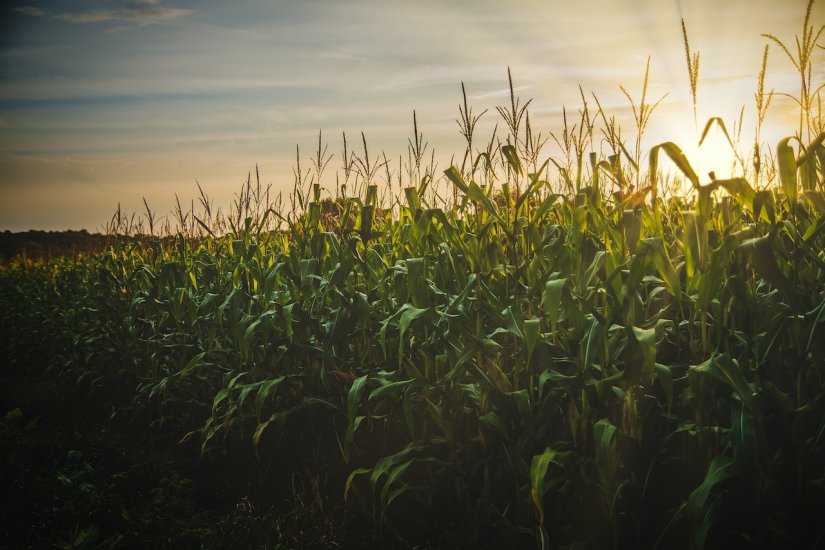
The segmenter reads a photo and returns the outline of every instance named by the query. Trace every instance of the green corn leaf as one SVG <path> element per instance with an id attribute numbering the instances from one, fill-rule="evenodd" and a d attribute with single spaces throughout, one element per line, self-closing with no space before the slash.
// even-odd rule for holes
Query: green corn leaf
<path id="1" fill-rule="evenodd" d="M 729 135 L 725 125 L 723 119 L 719 117 L 711 117 L 706 123 L 700 138 L 699 142 L 699 146 L 702 145 L 713 124 L 718 125 L 726 139 L 732 150 L 736 153 L 736 148 L 733 143 Z"/>
<path id="2" fill-rule="evenodd" d="M 573 381 L 578 380 L 579 377 L 574 375 L 566 375 L 554 370 L 551 369 L 543 371 L 539 377 L 538 393 L 541 397 L 544 391 L 544 387 L 551 381 L 561 386 L 569 386 Z"/>
<path id="3" fill-rule="evenodd" d="M 513 173 L 519 177 L 522 173 L 522 168 L 521 163 L 518 157 L 515 147 L 511 145 L 505 145 L 501 147 L 501 151 L 503 155 L 507 161 Z"/>
<path id="4" fill-rule="evenodd" d="M 444 172 L 447 177 L 460 191 L 466 195 L 468 192 L 468 187 L 466 183 L 457 168 L 453 166 L 451 166 L 446 170 Z"/>
<path id="5" fill-rule="evenodd" d="M 673 400 L 673 375 L 670 367 L 669 366 L 657 363 L 655 365 L 656 377 L 664 390 L 667 401 L 667 409 L 669 414 L 671 409 Z"/>
<path id="6" fill-rule="evenodd" d="M 540 525 L 544 525 L 544 511 L 542 499 L 547 490 L 545 483 L 546 474 L 549 467 L 556 455 L 555 451 L 547 447 L 543 453 L 533 456 L 530 469 L 531 491 L 531 497 L 538 516 Z"/>
<path id="7" fill-rule="evenodd" d="M 320 203 L 316 202 L 310 202 L 308 212 L 307 224 L 309 228 L 313 229 L 317 229 L 320 227 L 321 213 L 321 207 Z"/>
<path id="8" fill-rule="evenodd" d="M 638 172 L 639 167 L 632 155 L 628 150 L 624 144 L 623 140 L 619 140 L 618 144 L 625 158 L 630 164 L 634 171 Z M 617 167 L 617 171 L 620 175 L 622 173 L 619 162 L 620 157 L 615 159 L 615 160 L 611 158 L 611 162 Z"/>
<path id="9" fill-rule="evenodd" d="M 711 363 L 710 374 L 719 380 L 728 384 L 737 394 L 742 401 L 753 414 L 758 414 L 759 410 L 756 405 L 753 389 L 747 382 L 738 363 L 731 358 L 726 354 L 720 354 L 711 359 Z"/>
<path id="10" fill-rule="evenodd" d="M 593 381 L 587 381 L 589 385 L 591 382 L 599 399 L 603 401 L 605 400 L 610 390 L 615 387 L 617 383 L 625 377 L 625 371 L 619 370 L 612 375 Z"/>
<path id="11" fill-rule="evenodd" d="M 390 490 L 395 484 L 398 479 L 402 477 L 405 472 L 413 465 L 416 459 L 410 459 L 396 466 L 390 470 L 382 489 L 380 497 L 382 514 L 387 515 L 389 507 L 393 500 L 412 487 L 408 484 L 403 484 L 397 489 L 391 492 Z"/>
<path id="12" fill-rule="evenodd" d="M 706 503 L 702 517 L 697 520 L 690 537 L 690 546 L 691 550 L 701 550 L 705 548 L 708 534 L 717 518 L 722 497 L 716 496 Z"/>
<path id="13" fill-rule="evenodd" d="M 595 450 L 595 462 L 599 480 L 606 492 L 612 495 L 618 480 L 617 476 L 620 464 L 619 465 L 620 458 L 617 451 L 615 438 L 617 430 L 615 426 L 607 419 L 602 419 L 593 424 L 593 435 Z"/>
<path id="14" fill-rule="evenodd" d="M 574 184 L 567 169 L 558 163 L 555 159 L 551 158 L 550 161 L 555 165 L 559 172 L 568 189 L 572 192 L 578 190 L 574 188 Z"/>
<path id="15" fill-rule="evenodd" d="M 375 465 L 371 470 L 370 481 L 373 486 L 377 484 L 385 474 L 389 476 L 399 463 L 403 464 L 409 460 L 408 458 L 419 446 L 415 443 L 410 443 L 399 451 L 391 455 L 386 456 L 378 460 Z"/>
<path id="16" fill-rule="evenodd" d="M 408 291 L 412 299 L 413 304 L 419 307 L 429 306 L 430 298 L 427 288 L 426 279 L 427 272 L 424 258 L 419 257 L 417 258 L 408 258 L 405 262 L 407 270 L 407 279 Z"/>
<path id="17" fill-rule="evenodd" d="M 201 352 L 193 357 L 187 364 L 187 365 L 176 374 L 179 376 L 185 376 L 189 374 L 202 365 L 206 365 L 208 363 L 203 362 L 203 358 L 206 356 L 206 352 Z"/>
<path id="18" fill-rule="evenodd" d="M 808 243 L 812 239 L 821 231 L 825 228 L 825 210 L 817 217 L 817 218 L 808 228 L 804 233 L 803 238 L 804 242 Z"/>
<path id="19" fill-rule="evenodd" d="M 261 323 L 261 319 L 256 319 L 248 325 L 244 332 L 241 344 L 241 356 L 245 359 L 249 357 L 250 350 L 253 337 L 256 329 Z"/>
<path id="20" fill-rule="evenodd" d="M 467 283 L 462 290 L 460 294 L 455 297 L 450 303 L 446 313 L 453 313 L 465 303 L 470 295 L 470 294 L 475 288 L 478 278 L 476 274 L 472 273 L 467 276 Z"/>
<path id="21" fill-rule="evenodd" d="M 420 211 L 421 207 L 420 202 L 418 191 L 415 187 L 405 187 L 404 190 L 407 201 L 407 205 L 410 210 L 414 213 Z"/>
<path id="22" fill-rule="evenodd" d="M 732 458 L 724 455 L 716 455 L 711 462 L 702 482 L 688 497 L 685 509 L 688 517 L 693 525 L 694 533 L 694 541 L 700 543 L 705 542 L 702 533 L 706 536 L 709 525 L 704 525 L 706 517 L 712 517 L 711 511 L 713 500 L 709 506 L 708 499 L 714 486 L 737 475 L 736 465 Z M 697 547 L 701 548 L 702 544 Z"/>
<path id="23" fill-rule="evenodd" d="M 501 313 L 503 318 L 505 328 L 511 333 L 521 339 L 524 339 L 524 335 L 522 328 L 523 322 L 521 318 L 521 314 L 514 310 L 511 306 L 507 306 Z"/>
<path id="24" fill-rule="evenodd" d="M 597 185 L 599 181 L 599 176 L 602 172 L 608 176 L 623 189 L 626 187 L 621 171 L 612 163 L 606 160 L 602 160 L 595 165 L 594 170 L 594 184 Z"/>
<path id="25" fill-rule="evenodd" d="M 365 205 L 369 205 L 372 206 L 376 205 L 377 201 L 377 191 L 378 187 L 374 184 L 367 186 L 367 191 L 365 199 Z"/>
<path id="26" fill-rule="evenodd" d="M 530 225 L 537 226 L 546 215 L 561 196 L 557 194 L 550 194 L 541 203 L 538 208 L 536 208 L 530 221 Z"/>
<path id="27" fill-rule="evenodd" d="M 400 310 L 401 314 L 398 321 L 399 339 L 403 341 L 403 336 L 413 321 L 422 317 L 431 312 L 430 308 L 417 308 L 409 304 L 404 304 Z"/>
<path id="28" fill-rule="evenodd" d="M 776 211 L 773 193 L 767 190 L 763 190 L 754 193 L 753 206 L 754 215 L 756 218 L 760 217 L 772 225 L 776 223 Z"/>
<path id="29" fill-rule="evenodd" d="M 348 497 L 351 490 L 354 479 L 358 476 L 363 475 L 370 474 L 373 470 L 366 468 L 360 468 L 353 471 L 349 474 L 345 483 L 344 490 L 344 501 L 348 503 Z"/>
<path id="30" fill-rule="evenodd" d="M 665 142 L 652 147 L 649 153 L 649 170 L 651 185 L 655 185 L 657 181 L 658 155 L 660 151 L 664 151 L 677 167 L 697 190 L 700 186 L 699 179 L 682 150 L 674 142 Z"/>
<path id="31" fill-rule="evenodd" d="M 728 236 L 722 246 L 721 246 L 711 254 L 711 258 L 707 265 L 706 271 L 701 277 L 698 290 L 698 306 L 702 312 L 709 312 L 713 301 L 718 295 L 719 289 L 723 286 L 726 273 L 733 252 L 738 244 L 738 242 L 735 236 Z"/>
<path id="32" fill-rule="evenodd" d="M 634 365 L 628 365 L 632 376 L 637 376 L 644 380 L 648 380 L 652 379 L 655 368 L 656 350 L 656 332 L 654 328 L 648 329 L 644 329 L 633 326 L 632 333 L 638 351 L 633 356 Z"/>
<path id="33" fill-rule="evenodd" d="M 582 290 L 590 288 L 593 283 L 593 280 L 602 269 L 603 269 L 609 254 L 604 250 L 600 250 L 595 253 L 592 261 L 590 265 L 587 269 L 584 274 Z"/>
<path id="34" fill-rule="evenodd" d="M 484 414 L 479 417 L 479 423 L 490 431 L 499 435 L 502 441 L 508 441 L 508 430 L 506 425 L 497 413 L 493 411 Z"/>
<path id="35" fill-rule="evenodd" d="M 499 226 L 508 236 L 513 237 L 505 220 L 500 215 L 496 206 L 493 202 L 475 182 L 470 182 L 467 192 L 467 196 L 472 200 L 479 203 L 486 212 L 497 222 Z"/>
<path id="36" fill-rule="evenodd" d="M 582 364 L 582 372 L 588 372 L 593 363 L 595 363 L 602 347 L 602 326 L 595 317 L 591 322 L 589 329 L 585 337 L 584 346 L 584 356 Z"/>
<path id="37" fill-rule="evenodd" d="M 686 267 L 686 272 L 688 278 L 692 278 L 703 269 L 705 256 L 707 247 L 707 236 L 706 221 L 704 217 L 700 217 L 694 212 L 688 211 L 682 213 L 685 243 L 684 247 Z"/>
<path id="38" fill-rule="evenodd" d="M 527 345 L 527 350 L 528 354 L 527 359 L 527 364 L 530 365 L 533 354 L 540 339 L 540 335 L 541 323 L 540 319 L 526 319 L 523 323 L 523 328 L 524 338 Z"/>
<path id="39" fill-rule="evenodd" d="M 676 298 L 677 302 L 680 302 L 681 296 L 680 282 L 678 274 L 665 250 L 663 241 L 658 237 L 653 239 L 644 239 L 649 242 L 652 250 L 654 264 L 664 281 L 669 292 Z"/>
<path id="40" fill-rule="evenodd" d="M 283 376 L 271 379 L 270 380 L 262 381 L 255 398 L 255 404 L 256 414 L 260 417 L 261 414 L 266 403 L 273 395 L 277 387 L 285 380 L 285 376 Z"/>
<path id="41" fill-rule="evenodd" d="M 414 382 L 411 380 L 399 380 L 401 381 L 390 382 L 382 385 L 372 391 L 368 396 L 368 400 L 372 400 L 382 396 L 388 393 L 393 393 L 397 390 L 402 390 Z"/>
<path id="42" fill-rule="evenodd" d="M 259 461 L 261 460 L 260 451 L 260 443 L 263 436 L 266 431 L 275 421 L 277 415 L 273 414 L 268 420 L 259 423 L 255 430 L 253 434 L 253 444 L 256 455 L 256 457 Z"/>
<path id="43" fill-rule="evenodd" d="M 715 180 L 702 188 L 710 192 L 714 191 L 720 187 L 726 190 L 732 196 L 743 206 L 751 210 L 754 210 L 754 200 L 756 192 L 744 178 L 731 178 L 733 179 Z M 709 214 L 709 207 L 708 210 L 705 214 Z"/>
<path id="44" fill-rule="evenodd" d="M 794 152 L 789 143 L 793 137 L 786 137 L 778 143 L 776 152 L 778 169 L 784 195 L 791 204 L 795 206 L 797 199 L 797 164 Z"/>
<path id="45" fill-rule="evenodd" d="M 706 219 L 710 218 L 713 205 L 713 192 L 717 187 L 709 185 L 697 187 L 696 211 L 697 217 L 702 217 Z"/>
<path id="46" fill-rule="evenodd" d="M 638 245 L 637 251 L 632 260 L 630 272 L 625 284 L 626 296 L 630 296 L 637 291 L 650 264 L 654 265 L 664 281 L 667 288 L 679 304 L 681 300 L 681 288 L 678 274 L 666 253 L 661 237 L 642 239 Z"/>
<path id="47" fill-rule="evenodd" d="M 195 220 L 201 228 L 202 228 L 213 238 L 217 238 L 216 236 L 210 227 L 203 221 L 196 216 L 193 215 L 193 216 Z"/>
<path id="48" fill-rule="evenodd" d="M 825 194 L 821 191 L 807 190 L 802 194 L 814 211 L 820 215 L 820 219 L 825 213 Z"/>
<path id="49" fill-rule="evenodd" d="M 631 253 L 631 254 L 635 252 L 641 234 L 642 224 L 642 220 L 641 213 L 636 210 L 624 210 L 622 213 L 622 232 L 624 236 L 624 241 Z"/>
<path id="50" fill-rule="evenodd" d="M 238 396 L 237 403 L 238 410 L 242 410 L 243 405 L 249 395 L 260 387 L 261 382 L 254 382 L 256 383 L 247 384 L 239 386 L 240 392 Z"/>
<path id="51" fill-rule="evenodd" d="M 529 179 L 529 184 L 528 186 L 516 201 L 515 206 L 516 211 L 520 211 L 521 207 L 529 197 L 530 197 L 543 185 L 549 185 L 546 181 L 540 179 L 542 173 L 545 169 L 549 162 L 547 159 L 535 173 L 531 173 L 528 175 Z"/>
<path id="52" fill-rule="evenodd" d="M 733 459 L 724 455 L 716 455 L 709 466 L 703 481 L 689 496 L 687 500 L 686 511 L 688 516 L 694 523 L 699 523 L 705 515 L 707 511 L 706 506 L 711 491 L 715 485 L 734 476 L 738 473 Z"/>
<path id="53" fill-rule="evenodd" d="M 530 400 L 528 390 L 525 389 L 509 392 L 509 395 L 513 400 L 516 406 L 516 409 L 520 418 L 528 418 L 531 412 L 530 405 Z"/>
<path id="54" fill-rule="evenodd" d="M 432 419 L 435 424 L 439 429 L 448 443 L 448 444 L 453 445 L 454 441 L 454 436 L 451 424 L 444 417 L 442 409 L 427 398 L 424 398 L 424 402 L 426 403 Z"/>
<path id="55" fill-rule="evenodd" d="M 794 285 L 777 266 L 771 235 L 749 239 L 743 242 L 739 248 L 748 254 L 758 274 L 778 290 L 793 307 L 799 307 L 799 297 L 797 289 Z"/>
<path id="56" fill-rule="evenodd" d="M 730 436 L 736 468 L 741 475 L 750 477 L 753 473 L 756 460 L 756 432 L 754 416 L 738 399 L 731 399 L 731 425 Z"/>
<path id="57" fill-rule="evenodd" d="M 197 293 L 198 289 L 198 285 L 196 276 L 195 272 L 190 270 L 189 272 L 188 270 L 188 276 L 193 288 Z"/>
<path id="58" fill-rule="evenodd" d="M 757 406 L 753 390 L 745 378 L 738 363 L 731 358 L 726 354 L 716 354 L 700 365 L 690 366 L 691 371 L 699 373 L 705 373 L 711 376 L 715 379 L 729 386 L 737 395 L 751 413 L 755 416 L 759 416 L 760 412 Z"/>
<path id="59" fill-rule="evenodd" d="M 216 393 L 215 397 L 212 401 L 212 412 L 217 411 L 219 405 L 224 402 L 229 395 L 229 390 L 226 388 L 221 388 L 221 390 Z"/>
<path id="60" fill-rule="evenodd" d="M 361 210 L 360 225 L 359 229 L 362 242 L 366 243 L 372 236 L 372 228 L 374 212 L 374 204 L 368 204 L 363 206 Z"/>
<path id="61" fill-rule="evenodd" d="M 805 163 L 812 161 L 825 150 L 825 132 L 822 132 L 803 150 L 797 162 L 800 166 Z"/>
<path id="62" fill-rule="evenodd" d="M 367 374 L 354 380 L 349 390 L 347 399 L 348 409 L 348 427 L 345 436 L 344 445 L 343 449 L 345 462 L 349 463 L 353 445 L 356 426 L 357 413 L 361 398 L 365 388 L 367 380 Z"/>
<path id="63" fill-rule="evenodd" d="M 821 180 L 818 178 L 818 174 L 825 170 L 825 132 L 819 134 L 815 140 L 803 148 L 797 162 L 801 177 L 803 191 L 811 191 L 815 190 Z"/>
<path id="64" fill-rule="evenodd" d="M 236 240 L 238 239 L 232 241 L 231 247 L 233 256 L 237 258 L 242 257 L 245 251 L 245 244 L 243 240 Z"/>

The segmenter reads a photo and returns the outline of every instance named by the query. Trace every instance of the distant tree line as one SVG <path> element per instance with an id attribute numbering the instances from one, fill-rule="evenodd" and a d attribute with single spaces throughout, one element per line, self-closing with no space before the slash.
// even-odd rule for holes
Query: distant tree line
<path id="1" fill-rule="evenodd" d="M 112 237 L 83 230 L 52 231 L 32 230 L 24 232 L 13 232 L 6 230 L 0 234 L 0 257 L 5 261 L 18 257 L 48 259 L 60 256 L 72 256 L 86 252 L 100 251 L 111 241 Z"/>

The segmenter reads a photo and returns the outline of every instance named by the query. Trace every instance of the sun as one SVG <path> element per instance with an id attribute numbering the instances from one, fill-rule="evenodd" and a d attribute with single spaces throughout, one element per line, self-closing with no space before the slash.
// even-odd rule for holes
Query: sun
<path id="1" fill-rule="evenodd" d="M 723 179 L 737 176 L 737 170 L 741 170 L 737 160 L 737 156 L 732 147 L 726 140 L 716 138 L 715 143 L 705 143 L 697 147 L 697 160 L 699 169 L 707 175 L 709 179 Z"/>
<path id="2" fill-rule="evenodd" d="M 698 178 L 701 185 L 705 185 L 714 180 L 726 179 L 743 176 L 743 170 L 742 165 L 726 135 L 724 131 L 715 125 L 711 127 L 701 144 L 699 142 L 701 131 L 697 131 L 692 124 L 677 124 L 673 126 L 671 136 L 679 136 L 674 138 L 661 140 L 672 141 L 681 149 Z M 676 176 L 676 182 L 682 182 L 671 190 L 677 195 L 686 196 L 691 194 L 693 190 L 692 184 L 672 163 L 659 161 L 664 171 Z"/>
<path id="3" fill-rule="evenodd" d="M 736 154 L 731 144 L 722 129 L 715 125 L 708 131 L 700 146 L 698 136 L 686 143 L 684 151 L 694 170 L 698 176 L 702 184 L 706 183 L 713 179 L 724 179 L 741 175 L 741 167 L 738 163 Z M 687 131 L 685 135 L 696 135 L 692 130 L 689 134 Z"/>

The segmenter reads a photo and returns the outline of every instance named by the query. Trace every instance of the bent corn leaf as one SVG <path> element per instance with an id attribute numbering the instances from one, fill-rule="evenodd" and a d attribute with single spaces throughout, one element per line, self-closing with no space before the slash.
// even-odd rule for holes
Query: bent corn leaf
<path id="1" fill-rule="evenodd" d="M 540 525 L 544 525 L 544 511 L 542 499 L 547 490 L 544 482 L 549 465 L 554 459 L 556 455 L 555 451 L 548 447 L 542 454 L 533 456 L 530 469 L 531 489 L 531 497 L 538 516 Z"/>

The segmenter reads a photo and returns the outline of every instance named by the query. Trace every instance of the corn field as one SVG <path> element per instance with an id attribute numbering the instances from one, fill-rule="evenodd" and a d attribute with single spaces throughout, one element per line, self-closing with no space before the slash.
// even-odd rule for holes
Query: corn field
<path id="1" fill-rule="evenodd" d="M 314 482 L 360 526 L 387 546 L 525 548 L 638 548 L 819 547 L 825 543 L 825 258 L 825 134 L 809 87 L 799 132 L 767 148 L 759 142 L 734 179 L 700 178 L 677 144 L 680 136 L 643 151 L 627 150 L 599 105 L 615 154 L 588 153 L 597 136 L 585 120 L 573 131 L 568 160 L 544 160 L 518 99 L 500 111 L 510 133 L 481 151 L 472 145 L 474 118 L 465 101 L 460 111 L 468 147 L 463 160 L 440 174 L 427 167 L 417 125 L 405 185 L 393 196 L 376 183 L 387 163 L 370 162 L 366 147 L 354 166 L 361 177 L 334 196 L 322 196 L 320 178 L 326 159 L 319 140 L 316 181 L 298 177 L 289 212 L 247 183 L 232 214 L 218 221 L 179 207 L 178 230 L 160 238 L 154 228 L 139 238 L 123 238 L 102 252 L 44 261 L 17 258 L 0 267 L 0 297 L 5 369 L 41 369 L 80 401 L 98 402 L 114 420 L 174 439 L 181 454 L 210 465 L 220 482 L 276 497 L 299 477 Z M 687 195 L 667 191 L 676 178 L 687 183 Z M 653 108 L 643 100 L 637 107 L 642 118 Z"/>

